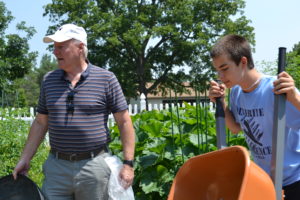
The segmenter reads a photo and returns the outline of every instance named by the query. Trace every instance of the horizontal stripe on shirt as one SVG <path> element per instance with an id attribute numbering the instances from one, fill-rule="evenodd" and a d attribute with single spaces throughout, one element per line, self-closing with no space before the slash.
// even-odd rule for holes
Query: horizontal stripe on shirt
<path id="1" fill-rule="evenodd" d="M 66 80 L 64 71 L 60 69 L 55 70 L 46 74 L 43 80 L 39 99 L 38 110 L 39 113 L 48 115 L 48 123 L 50 144 L 52 148 L 56 149 L 63 152 L 78 152 L 94 150 L 110 142 L 109 131 L 107 124 L 109 114 L 126 110 L 128 106 L 119 83 L 117 79 L 113 73 L 107 70 L 89 64 L 88 67 L 81 77 L 75 88 L 72 88 L 70 82 Z M 68 101 L 68 96 L 72 90 L 73 94 L 73 102 Z M 68 112 L 68 107 L 71 103 L 74 108 L 73 112 Z"/>

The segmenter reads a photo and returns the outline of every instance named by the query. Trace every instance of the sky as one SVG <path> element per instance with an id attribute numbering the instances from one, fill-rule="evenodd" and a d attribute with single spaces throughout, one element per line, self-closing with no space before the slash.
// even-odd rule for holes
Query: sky
<path id="1" fill-rule="evenodd" d="M 300 0 L 246 0 L 245 16 L 252 21 L 251 26 L 254 27 L 255 37 L 256 43 L 254 56 L 254 60 L 259 62 L 262 61 L 275 61 L 278 57 L 278 47 L 286 47 L 288 52 L 292 50 L 293 46 L 300 41 L 300 9 Z"/>
<path id="2" fill-rule="evenodd" d="M 45 49 L 49 46 L 41 41 L 45 35 L 49 25 L 51 25 L 47 17 L 43 17 L 44 10 L 43 6 L 52 1 L 50 0 L 0 0 L 5 3 L 7 10 L 11 11 L 11 14 L 15 19 L 9 24 L 9 28 L 7 30 L 8 33 L 18 33 L 15 29 L 16 24 L 21 21 L 25 21 L 27 26 L 32 26 L 36 29 L 37 33 L 33 37 L 32 39 L 28 41 L 31 51 L 37 51 L 39 54 L 37 62 L 38 66 L 39 65 L 41 58 L 43 54 L 52 54 Z"/>
<path id="3" fill-rule="evenodd" d="M 255 52 L 253 53 L 254 61 L 258 63 L 262 61 L 271 62 L 276 61 L 278 54 L 278 47 L 286 47 L 287 51 L 291 51 L 294 45 L 300 41 L 300 0 L 246 0 L 246 6 L 244 10 L 244 13 L 247 18 L 252 21 L 250 24 L 254 29 L 256 43 L 255 48 Z M 29 42 L 31 51 L 39 51 L 39 56 L 37 61 L 38 65 L 43 54 L 52 54 L 45 49 L 49 46 L 41 41 L 45 35 L 49 25 L 51 25 L 47 17 L 43 17 L 42 15 L 44 11 L 43 6 L 52 1 L 50 0 L 6 0 L 2 1 L 6 4 L 7 9 L 11 11 L 15 19 L 10 25 L 8 31 L 6 32 L 13 33 L 17 32 L 14 29 L 16 22 L 25 21 L 28 26 L 33 26 L 38 31 Z"/>

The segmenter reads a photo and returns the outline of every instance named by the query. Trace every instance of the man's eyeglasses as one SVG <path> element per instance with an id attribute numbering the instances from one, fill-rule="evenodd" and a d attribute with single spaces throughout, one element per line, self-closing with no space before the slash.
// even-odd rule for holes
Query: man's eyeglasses
<path id="1" fill-rule="evenodd" d="M 69 92 L 67 96 L 67 105 L 66 103 L 67 107 L 67 112 L 69 113 L 73 113 L 74 111 L 74 97 L 75 93 L 73 90 Z"/>

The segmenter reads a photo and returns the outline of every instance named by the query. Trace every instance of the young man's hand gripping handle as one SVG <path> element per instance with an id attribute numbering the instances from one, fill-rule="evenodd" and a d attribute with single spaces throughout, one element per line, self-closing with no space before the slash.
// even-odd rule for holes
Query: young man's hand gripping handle
<path id="1" fill-rule="evenodd" d="M 209 93 L 208 97 L 211 99 L 209 100 L 216 103 L 216 99 L 219 98 L 222 103 L 225 114 L 225 121 L 226 125 L 232 133 L 236 134 L 241 131 L 241 128 L 239 124 L 234 119 L 233 115 L 228 107 L 228 106 L 225 101 L 226 87 L 223 83 L 220 84 L 215 81 L 211 81 L 210 84 Z"/>

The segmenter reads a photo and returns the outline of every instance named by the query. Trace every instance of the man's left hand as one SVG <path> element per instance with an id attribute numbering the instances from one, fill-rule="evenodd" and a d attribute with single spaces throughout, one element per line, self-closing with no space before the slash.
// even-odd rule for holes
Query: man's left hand
<path id="1" fill-rule="evenodd" d="M 134 177 L 134 171 L 133 167 L 129 166 L 130 165 L 123 164 L 123 166 L 121 170 L 119 175 L 121 180 L 121 184 L 124 188 L 125 189 L 129 188 L 132 185 Z"/>

